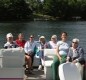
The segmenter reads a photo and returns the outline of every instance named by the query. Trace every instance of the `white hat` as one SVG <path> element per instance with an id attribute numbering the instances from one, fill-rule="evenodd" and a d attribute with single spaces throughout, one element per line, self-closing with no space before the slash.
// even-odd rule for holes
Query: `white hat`
<path id="1" fill-rule="evenodd" d="M 12 33 L 8 33 L 6 36 L 7 38 L 12 37 L 13 37 Z"/>
<path id="2" fill-rule="evenodd" d="M 75 42 L 79 43 L 79 39 L 75 38 L 71 41 L 74 42 Z"/>
<path id="3" fill-rule="evenodd" d="M 51 39 L 52 38 L 57 38 L 57 36 L 56 35 L 52 35 Z"/>
<path id="4" fill-rule="evenodd" d="M 46 39 L 45 38 L 44 36 L 41 36 L 40 39 L 42 38 Z"/>

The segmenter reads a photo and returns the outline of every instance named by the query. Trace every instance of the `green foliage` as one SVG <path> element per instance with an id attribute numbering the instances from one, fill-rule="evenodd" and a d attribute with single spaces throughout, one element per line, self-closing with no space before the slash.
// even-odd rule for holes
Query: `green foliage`
<path id="1" fill-rule="evenodd" d="M 42 0 L 44 1 L 38 0 L 0 0 L 0 16 L 1 20 L 18 20 L 16 19 L 20 20 L 24 19 L 28 19 L 32 17 L 33 13 L 47 15 L 55 17 L 55 18 L 60 17 L 58 18 L 68 19 L 73 17 L 77 17 L 78 16 L 84 18 L 82 19 L 86 19 L 86 0 Z"/>
<path id="2" fill-rule="evenodd" d="M 45 0 L 44 3 L 44 7 L 43 5 L 45 12 L 45 14 L 47 14 L 55 17 L 66 18 L 66 19 L 78 16 L 82 16 L 80 17 L 84 16 L 83 19 L 86 15 L 86 0 Z"/>
<path id="3" fill-rule="evenodd" d="M 23 0 L 0 0 L 0 16 L 1 20 L 17 20 L 28 19 L 29 17 L 32 13 L 31 9 L 30 9 L 28 4 L 25 4 L 27 3 Z"/>

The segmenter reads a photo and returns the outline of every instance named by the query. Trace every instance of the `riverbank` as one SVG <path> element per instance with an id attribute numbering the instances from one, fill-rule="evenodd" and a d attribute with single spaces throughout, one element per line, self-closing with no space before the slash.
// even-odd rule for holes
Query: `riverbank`
<path id="1" fill-rule="evenodd" d="M 79 21 L 77 20 L 81 21 L 85 21 L 81 18 L 83 17 L 78 16 L 68 17 L 70 18 L 59 17 L 55 17 L 47 15 L 39 14 L 33 14 L 34 16 L 34 21 L 39 20 L 43 20 L 47 21 L 48 20 L 52 20 L 65 21 Z"/>
<path id="2" fill-rule="evenodd" d="M 34 14 L 29 17 L 29 18 L 15 19 L 8 19 L 0 20 L 0 22 L 23 22 L 36 21 L 86 21 L 83 19 L 79 16 L 74 16 L 69 18 L 55 17 L 47 15 L 46 15 L 39 13 L 33 13 Z"/>
<path id="3" fill-rule="evenodd" d="M 34 22 L 36 20 L 58 20 L 52 16 L 40 14 L 33 14 L 34 18 Z M 59 21 L 59 16 L 58 19 Z"/>

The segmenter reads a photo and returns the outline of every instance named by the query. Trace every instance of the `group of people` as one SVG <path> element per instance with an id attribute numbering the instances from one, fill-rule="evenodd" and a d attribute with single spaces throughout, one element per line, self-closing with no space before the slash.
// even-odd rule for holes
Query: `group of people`
<path id="1" fill-rule="evenodd" d="M 82 64 L 83 66 L 85 62 L 84 59 L 84 52 L 83 48 L 79 46 L 79 39 L 75 38 L 70 42 L 71 41 L 67 41 L 67 38 L 68 36 L 66 32 L 63 32 L 61 35 L 61 40 L 57 42 L 57 47 L 56 48 L 57 54 L 58 55 L 54 56 L 54 58 L 53 62 L 51 66 L 53 78 L 53 80 L 60 80 L 59 77 L 58 73 L 58 69 L 59 65 L 65 62 L 70 62 L 74 63 L 77 67 L 80 73 L 81 73 L 82 79 L 83 77 L 83 69 Z"/>
<path id="2" fill-rule="evenodd" d="M 76 64 L 77 68 L 78 66 L 82 66 L 85 63 L 84 58 L 84 52 L 83 48 L 79 46 L 79 39 L 75 38 L 71 41 L 69 41 L 67 40 L 68 34 L 66 32 L 62 32 L 61 35 L 61 40 L 59 41 L 58 42 L 57 35 L 53 35 L 51 36 L 51 40 L 48 42 L 46 42 L 45 36 L 40 36 L 38 41 L 36 41 L 34 40 L 34 36 L 32 35 L 30 35 L 28 40 L 26 40 L 28 41 L 24 40 L 24 36 L 23 33 L 19 33 L 18 38 L 17 40 L 13 41 L 13 35 L 10 33 L 9 32 L 6 36 L 7 41 L 4 45 L 5 50 L 6 49 L 9 48 L 13 48 L 20 47 L 24 48 L 25 54 L 25 61 L 28 66 L 27 70 L 28 69 L 30 71 L 32 67 L 34 59 L 35 54 L 39 56 L 40 59 L 39 64 L 38 70 L 41 70 L 42 68 L 43 63 L 44 65 L 44 49 L 47 48 L 52 49 L 56 49 L 57 54 L 54 56 L 52 66 L 51 64 L 52 74 L 53 80 L 60 80 L 59 77 L 58 73 L 58 69 L 59 65 L 65 62 L 71 62 L 75 64 Z M 82 76 L 83 72 L 83 69 L 79 69 L 79 70 Z"/>

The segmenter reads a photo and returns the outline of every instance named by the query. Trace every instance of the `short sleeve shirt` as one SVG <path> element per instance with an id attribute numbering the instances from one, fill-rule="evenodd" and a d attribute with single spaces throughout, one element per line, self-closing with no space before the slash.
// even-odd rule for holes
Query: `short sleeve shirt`
<path id="1" fill-rule="evenodd" d="M 67 54 L 69 50 L 70 44 L 67 40 L 67 42 L 59 41 L 58 40 L 57 45 L 59 48 L 59 54 L 62 55 L 67 55 Z"/>

